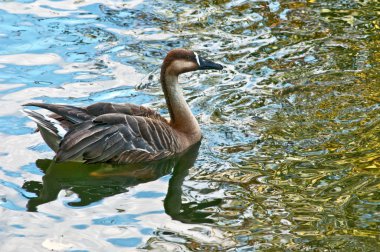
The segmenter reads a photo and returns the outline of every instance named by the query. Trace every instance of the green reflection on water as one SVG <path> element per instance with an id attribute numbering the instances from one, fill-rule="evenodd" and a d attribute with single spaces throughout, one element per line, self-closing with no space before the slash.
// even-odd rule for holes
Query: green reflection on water
<path id="1" fill-rule="evenodd" d="M 306 1 L 300 2 L 280 1 L 280 10 L 273 12 L 267 2 L 240 1 L 213 1 L 221 8 L 216 10 L 211 7 L 200 12 L 216 21 L 206 26 L 183 25 L 190 30 L 218 26 L 226 53 L 225 60 L 234 65 L 236 75 L 251 75 L 239 82 L 229 78 L 214 94 L 217 108 L 213 113 L 211 119 L 215 124 L 234 125 L 234 121 L 244 121 L 246 125 L 236 124 L 230 135 L 242 135 L 240 140 L 214 147 L 221 159 L 229 162 L 231 168 L 220 172 L 205 169 L 204 174 L 197 174 L 191 179 L 214 181 L 221 188 L 229 185 L 235 190 L 225 197 L 224 203 L 218 211 L 218 223 L 232 234 L 244 248 L 269 249 L 351 249 L 356 248 L 374 251 L 379 247 L 380 231 L 380 122 L 379 118 L 380 104 L 380 35 L 379 16 L 380 6 L 378 1 Z M 252 13 L 258 14 L 262 17 L 253 22 Z M 226 2 L 232 8 L 224 9 Z M 257 136 L 255 141 L 251 140 L 252 135 Z"/>
<path id="2" fill-rule="evenodd" d="M 169 186 L 167 194 L 164 201 L 165 212 L 174 219 L 187 223 L 209 223 L 214 222 L 206 217 L 212 213 L 202 212 L 202 209 L 220 204 L 221 200 L 216 200 L 201 204 L 197 204 L 193 202 L 182 204 L 182 186 L 185 178 L 188 174 L 188 170 L 193 166 L 198 154 L 200 143 L 189 148 L 186 152 L 174 157 L 154 162 L 122 165 L 102 164 L 87 164 L 75 162 L 71 162 L 57 163 L 52 160 L 37 160 L 36 164 L 44 173 L 42 184 L 36 181 L 28 181 L 24 183 L 23 188 L 38 195 L 28 201 L 27 207 L 28 211 L 37 211 L 37 207 L 42 204 L 48 203 L 57 199 L 58 195 L 62 190 L 66 190 L 66 194 L 76 193 L 77 198 L 67 204 L 72 207 L 81 207 L 96 203 L 104 198 L 123 193 L 128 191 L 128 188 L 157 179 L 172 172 L 173 174 L 169 181 Z"/>

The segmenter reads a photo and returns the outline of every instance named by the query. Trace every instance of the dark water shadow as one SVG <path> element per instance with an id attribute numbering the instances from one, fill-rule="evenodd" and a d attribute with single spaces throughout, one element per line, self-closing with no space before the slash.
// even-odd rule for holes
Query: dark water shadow
<path id="1" fill-rule="evenodd" d="M 168 192 L 164 201 L 165 212 L 174 219 L 187 223 L 209 223 L 213 221 L 207 217 L 211 214 L 202 211 L 202 209 L 220 204 L 222 200 L 214 200 L 210 202 L 197 204 L 196 202 L 182 204 L 182 185 L 190 169 L 194 164 L 198 155 L 200 143 L 193 146 L 185 152 L 177 156 L 171 158 L 153 162 L 145 163 L 122 165 L 104 164 L 86 164 L 75 162 L 71 162 L 57 163 L 52 160 L 45 159 L 37 160 L 36 164 L 45 174 L 42 179 L 42 183 L 38 181 L 27 181 L 23 184 L 23 188 L 29 192 L 37 193 L 38 197 L 30 198 L 27 204 L 27 211 L 36 212 L 39 205 L 40 205 L 56 200 L 60 191 L 64 189 L 68 189 L 77 194 L 78 199 L 67 204 L 72 207 L 84 207 L 108 197 L 122 193 L 127 192 L 129 187 L 156 180 L 159 178 L 172 172 L 172 176 L 169 182 Z"/>

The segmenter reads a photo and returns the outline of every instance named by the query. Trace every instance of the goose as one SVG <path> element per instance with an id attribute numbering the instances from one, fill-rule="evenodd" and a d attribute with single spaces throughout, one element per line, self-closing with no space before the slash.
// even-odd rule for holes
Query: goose
<path id="1" fill-rule="evenodd" d="M 107 162 L 121 164 L 158 160 L 181 153 L 201 140 L 201 129 L 186 101 L 181 88 L 178 83 L 178 76 L 183 73 L 199 70 L 206 70 L 211 69 L 222 70 L 223 66 L 200 56 L 194 51 L 183 49 L 173 49 L 166 56 L 161 67 L 160 80 L 170 117 L 170 121 L 152 109 L 142 106 L 128 103 L 122 104 L 117 104 L 101 102 L 85 107 L 77 107 L 69 105 L 55 104 L 48 104 L 33 102 L 27 103 L 22 106 L 33 106 L 48 110 L 54 114 L 45 116 L 35 111 L 24 108 L 23 112 L 37 124 L 37 129 L 46 143 L 55 153 L 55 162 L 76 161 L 88 163 L 96 163 Z"/>

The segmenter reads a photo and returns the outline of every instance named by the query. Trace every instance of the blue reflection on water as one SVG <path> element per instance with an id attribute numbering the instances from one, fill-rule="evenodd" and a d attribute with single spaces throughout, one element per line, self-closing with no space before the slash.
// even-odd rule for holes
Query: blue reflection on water
<path id="1" fill-rule="evenodd" d="M 0 179 L 0 184 L 4 185 L 6 187 L 11 188 L 18 192 L 21 195 L 27 198 L 37 197 L 36 196 L 36 194 L 34 193 L 29 192 L 25 190 L 18 185 L 14 183 Z M 24 207 L 23 209 L 25 209 Z"/>
<path id="2" fill-rule="evenodd" d="M 137 192 L 134 196 L 134 197 L 139 198 L 158 198 L 163 197 L 167 194 L 153 191 L 140 191 L 142 192 Z"/>
<path id="3" fill-rule="evenodd" d="M 29 147 L 28 149 L 38 152 L 42 153 L 43 152 L 50 152 L 51 150 L 48 146 L 47 144 L 43 143 L 33 146 Z"/>
<path id="4" fill-rule="evenodd" d="M 11 210 L 20 211 L 25 211 L 26 209 L 27 208 L 18 206 L 11 201 L 11 200 L 4 198 L 0 198 L 0 206 L 7 209 Z"/>
<path id="5" fill-rule="evenodd" d="M 18 229 L 25 229 L 25 226 L 18 224 L 14 224 L 10 226 Z"/>
<path id="6" fill-rule="evenodd" d="M 140 91 L 136 91 L 134 88 L 130 87 L 117 87 L 119 88 L 115 88 L 104 91 L 99 92 L 95 92 L 91 94 L 90 95 L 91 100 L 96 102 L 98 101 L 105 102 L 109 102 L 122 103 L 126 101 L 129 103 L 143 104 L 146 103 L 151 102 L 157 99 L 155 96 L 144 94 Z M 126 84 L 128 84 L 127 82 L 126 80 Z"/>
<path id="7" fill-rule="evenodd" d="M 111 238 L 106 240 L 116 246 L 121 247 L 135 247 L 139 245 L 142 241 L 140 238 Z"/>
<path id="8" fill-rule="evenodd" d="M 29 121 L 29 119 L 25 117 L 11 116 L 1 116 L 0 119 L 0 133 L 2 133 L 8 135 L 20 135 L 29 134 L 33 132 L 34 131 L 30 128 L 25 126 L 21 126 L 21 125 L 25 125 L 25 123 Z"/>
<path id="9" fill-rule="evenodd" d="M 36 165 L 35 163 L 30 163 L 26 165 L 25 165 L 20 168 L 22 171 L 29 172 L 29 173 L 41 176 L 44 174 Z"/>
<path id="10" fill-rule="evenodd" d="M 11 177 L 20 177 L 21 175 L 21 173 L 19 172 L 15 172 L 7 170 L 1 167 L 0 166 L 0 171 L 2 171 L 6 176 Z"/>
<path id="11" fill-rule="evenodd" d="M 25 235 L 21 234 L 15 234 L 12 236 L 17 237 L 25 237 Z"/>
<path id="12" fill-rule="evenodd" d="M 63 203 L 67 208 L 79 208 L 83 209 L 84 208 L 90 208 L 99 205 L 101 205 L 103 201 L 101 200 L 96 201 L 89 204 L 84 205 L 80 204 L 82 201 L 82 199 L 78 197 L 74 199 L 64 200 Z"/>
<path id="13" fill-rule="evenodd" d="M 155 231 L 151 228 L 142 228 L 140 231 L 141 234 L 146 235 L 152 235 L 154 232 Z"/>
<path id="14" fill-rule="evenodd" d="M 99 219 L 95 219 L 93 220 L 93 224 L 98 225 L 103 225 L 107 226 L 112 225 L 127 224 L 139 222 L 136 218 L 137 217 L 140 215 L 130 214 L 126 214 L 124 215 L 119 215 L 108 217 L 101 218 Z"/>
<path id="15" fill-rule="evenodd" d="M 155 211 L 147 212 L 139 214 L 126 214 L 113 216 L 96 219 L 92 220 L 93 224 L 98 225 L 103 225 L 107 226 L 114 225 L 123 225 L 128 224 L 135 223 L 139 222 L 138 217 L 147 215 L 152 214 L 162 214 L 164 213 L 163 209 L 162 211 Z"/>
<path id="16" fill-rule="evenodd" d="M 54 72 L 62 67 L 55 65 L 46 65 L 26 66 L 14 65 L 12 61 L 7 64 L 4 64 L 5 66 L 0 73 L 0 78 L 2 78 L 3 82 L 10 83 L 14 83 L 18 84 L 21 83 L 26 84 L 31 87 L 44 87 L 48 86 L 51 87 L 55 87 L 59 86 L 63 83 L 72 80 L 73 75 L 68 74 L 66 75 L 59 75 L 59 78 L 57 78 L 58 75 Z M 33 53 L 37 53 L 34 50 Z"/>
<path id="17" fill-rule="evenodd" d="M 46 216 L 58 222 L 63 222 L 64 220 L 64 218 L 59 216 L 50 214 L 46 214 Z"/>
<path id="18" fill-rule="evenodd" d="M 82 224 L 78 224 L 76 225 L 72 225 L 72 227 L 79 230 L 83 230 L 88 228 L 89 226 L 90 225 Z"/>

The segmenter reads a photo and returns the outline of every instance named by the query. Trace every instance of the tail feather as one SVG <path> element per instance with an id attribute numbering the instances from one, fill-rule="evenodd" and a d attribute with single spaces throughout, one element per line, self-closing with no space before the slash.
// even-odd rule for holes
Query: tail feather
<path id="1" fill-rule="evenodd" d="M 31 103 L 24 104 L 23 106 L 33 106 L 46 109 L 62 117 L 70 122 L 74 124 L 80 123 L 90 119 L 94 117 L 90 115 L 89 115 L 87 111 L 85 109 L 73 106 L 68 105 L 50 104 L 39 103 L 35 102 L 31 102 Z"/>
<path id="2" fill-rule="evenodd" d="M 39 130 L 43 138 L 50 148 L 57 152 L 59 148 L 59 144 L 67 132 L 60 124 L 60 122 L 52 118 L 43 115 L 31 110 L 25 109 L 21 111 L 26 114 L 29 118 L 36 122 Z"/>

